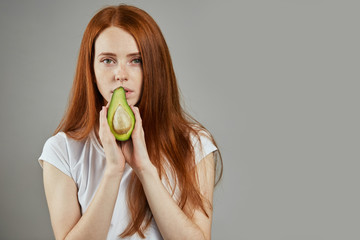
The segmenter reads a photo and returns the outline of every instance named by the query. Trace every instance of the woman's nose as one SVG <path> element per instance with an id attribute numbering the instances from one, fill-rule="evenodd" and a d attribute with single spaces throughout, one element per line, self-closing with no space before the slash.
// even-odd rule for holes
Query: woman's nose
<path id="1" fill-rule="evenodd" d="M 128 80 L 128 76 L 127 71 L 125 65 L 121 64 L 119 64 L 115 71 L 115 80 L 118 81 L 126 81 Z"/>

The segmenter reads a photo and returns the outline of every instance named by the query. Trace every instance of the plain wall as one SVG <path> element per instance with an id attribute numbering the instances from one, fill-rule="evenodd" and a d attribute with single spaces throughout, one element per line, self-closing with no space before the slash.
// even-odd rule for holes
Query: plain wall
<path id="1" fill-rule="evenodd" d="M 144 9 L 157 21 L 168 43 L 186 109 L 212 132 L 221 149 L 224 163 L 224 177 L 214 193 L 213 239 L 272 240 L 317 240 L 360 239 L 359 145 L 360 141 L 359 84 L 360 47 L 359 14 L 360 3 L 356 1 L 309 0 L 169 1 L 125 1 Z M 90 0 L 68 1 L 2 0 L 0 4 L 0 191 L 0 239 L 53 239 L 52 231 L 42 181 L 42 170 L 37 161 L 46 140 L 54 131 L 64 113 L 75 70 L 82 35 L 91 17 L 103 6 L 121 2 Z"/>

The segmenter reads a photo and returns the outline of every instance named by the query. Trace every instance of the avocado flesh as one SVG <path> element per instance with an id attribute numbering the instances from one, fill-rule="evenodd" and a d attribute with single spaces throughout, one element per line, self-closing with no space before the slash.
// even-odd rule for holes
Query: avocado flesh
<path id="1" fill-rule="evenodd" d="M 117 140 L 121 141 L 125 141 L 129 139 L 134 128 L 135 124 L 135 116 L 127 102 L 125 90 L 121 87 L 114 91 L 108 109 L 107 120 L 111 131 Z"/>

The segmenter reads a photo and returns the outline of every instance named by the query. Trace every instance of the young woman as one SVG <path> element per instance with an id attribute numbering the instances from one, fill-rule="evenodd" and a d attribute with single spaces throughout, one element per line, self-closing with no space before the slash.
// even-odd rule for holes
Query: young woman
<path id="1" fill-rule="evenodd" d="M 154 20 L 144 11 L 132 6 L 122 5 L 104 8 L 92 18 L 85 31 L 81 45 L 77 67 L 68 108 L 54 135 L 46 141 L 39 161 L 43 168 L 44 186 L 53 229 L 56 239 L 191 239 L 211 239 L 211 230 L 213 192 L 218 174 L 220 180 L 222 169 L 222 161 L 216 143 L 211 135 L 202 125 L 185 113 L 180 104 L 177 84 L 168 48 L 160 30 Z M 130 140 L 123 142 L 116 141 L 107 122 L 107 112 L 113 91 L 120 86 L 125 88 L 127 101 L 135 115 L 136 123 Z"/>

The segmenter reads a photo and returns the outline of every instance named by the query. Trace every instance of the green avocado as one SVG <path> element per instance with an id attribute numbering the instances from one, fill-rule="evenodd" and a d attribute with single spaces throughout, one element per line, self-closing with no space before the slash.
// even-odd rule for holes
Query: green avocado
<path id="1" fill-rule="evenodd" d="M 131 135 L 135 125 L 135 117 L 133 112 L 127 102 L 126 97 L 126 93 L 123 87 L 118 87 L 113 93 L 108 109 L 107 116 L 107 120 L 111 131 L 117 140 L 121 141 L 125 141 L 129 139 Z"/>

